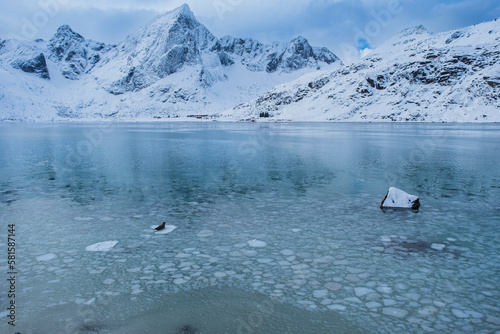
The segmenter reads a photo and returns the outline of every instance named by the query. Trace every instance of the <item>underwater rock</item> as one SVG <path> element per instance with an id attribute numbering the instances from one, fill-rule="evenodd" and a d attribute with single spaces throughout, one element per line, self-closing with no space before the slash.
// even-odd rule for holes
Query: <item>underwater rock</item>
<path id="1" fill-rule="evenodd" d="M 194 334 L 198 333 L 198 330 L 195 328 L 189 325 L 184 325 L 184 326 L 180 328 L 178 334 Z"/>

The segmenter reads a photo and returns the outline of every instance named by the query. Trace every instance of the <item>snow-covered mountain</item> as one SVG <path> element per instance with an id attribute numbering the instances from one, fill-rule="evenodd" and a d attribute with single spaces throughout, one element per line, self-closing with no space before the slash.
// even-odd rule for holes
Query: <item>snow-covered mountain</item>
<path id="1" fill-rule="evenodd" d="M 431 34 L 422 26 L 406 29 L 377 49 L 360 62 L 337 70 L 309 74 L 289 83 L 277 87 L 250 102 L 238 106 L 223 114 L 231 118 L 241 118 L 258 117 L 262 113 L 269 113 L 272 119 L 281 119 L 301 121 L 449 121 L 470 122 L 474 121 L 500 121 L 500 22 L 496 20 L 458 30 L 435 34 Z"/>
<path id="2" fill-rule="evenodd" d="M 0 120 L 43 120 L 74 119 L 146 119 L 185 116 L 192 114 L 213 114 L 258 96 L 276 85 L 295 79 L 306 73 L 324 68 L 341 68 L 342 62 L 329 49 L 312 47 L 304 37 L 298 37 L 287 43 L 275 43 L 268 45 L 249 39 L 226 37 L 219 39 L 197 20 L 186 4 L 178 8 L 157 17 L 117 45 L 108 45 L 85 39 L 66 25 L 59 28 L 53 38 L 48 41 L 38 40 L 31 42 L 11 40 L 0 40 Z"/>
<path id="3" fill-rule="evenodd" d="M 404 30 L 359 62 L 345 67 L 335 54 L 325 48 L 312 47 L 305 38 L 300 36 L 287 43 L 264 44 L 256 40 L 229 37 L 217 38 L 197 20 L 187 5 L 157 17 L 117 45 L 109 45 L 85 39 L 66 25 L 59 28 L 51 40 L 20 41 L 0 39 L 0 120 L 150 120 L 154 118 L 185 118 L 190 115 L 209 115 L 220 120 L 235 120 L 271 116 L 261 120 L 328 121 L 500 121 L 500 34 L 498 20 L 444 33 L 432 34 L 420 26 Z"/>

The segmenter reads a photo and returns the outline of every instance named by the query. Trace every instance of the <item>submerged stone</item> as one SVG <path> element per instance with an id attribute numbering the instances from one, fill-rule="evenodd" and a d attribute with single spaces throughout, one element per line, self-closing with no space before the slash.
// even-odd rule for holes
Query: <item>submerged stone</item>
<path id="1" fill-rule="evenodd" d="M 178 334 L 194 334 L 198 333 L 198 330 L 195 328 L 189 325 L 184 325 L 183 327 L 179 328 Z"/>

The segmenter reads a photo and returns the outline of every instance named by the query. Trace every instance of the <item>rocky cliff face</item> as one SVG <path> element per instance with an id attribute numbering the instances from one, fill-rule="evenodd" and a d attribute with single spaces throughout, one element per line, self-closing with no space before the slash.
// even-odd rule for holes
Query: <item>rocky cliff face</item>
<path id="1" fill-rule="evenodd" d="M 277 118 L 311 120 L 344 120 L 360 121 L 365 120 L 416 121 L 486 121 L 499 120 L 500 96 L 499 74 L 500 70 L 500 31 L 497 20 L 454 31 L 436 34 L 431 34 L 422 26 L 406 29 L 390 40 L 359 63 L 335 71 L 305 77 L 288 84 L 277 87 L 253 101 L 239 106 L 229 113 L 243 117 L 256 116 L 263 112 L 268 112 Z"/>
<path id="2" fill-rule="evenodd" d="M 81 35 L 72 31 L 68 25 L 64 25 L 59 28 L 56 33 L 47 45 L 48 53 L 50 59 L 59 65 L 61 72 L 66 79 L 77 80 L 84 74 L 88 73 L 101 59 L 102 55 L 111 49 L 103 43 L 85 40 Z"/>
<path id="3" fill-rule="evenodd" d="M 300 36 L 287 43 L 276 43 L 269 45 L 265 45 L 252 39 L 243 39 L 226 36 L 221 39 L 221 49 L 233 59 L 233 57 L 251 71 L 264 71 L 271 73 L 278 71 L 289 72 L 305 68 L 321 68 L 321 64 L 332 64 L 336 62 L 340 65 L 343 65 L 338 57 L 326 48 L 313 48 L 304 37 Z"/>
<path id="4" fill-rule="evenodd" d="M 50 77 L 45 57 L 43 53 L 39 53 L 38 55 L 34 55 L 33 57 L 19 58 L 11 63 L 12 67 L 19 69 L 27 73 L 32 73 L 43 79 L 50 79 Z"/>

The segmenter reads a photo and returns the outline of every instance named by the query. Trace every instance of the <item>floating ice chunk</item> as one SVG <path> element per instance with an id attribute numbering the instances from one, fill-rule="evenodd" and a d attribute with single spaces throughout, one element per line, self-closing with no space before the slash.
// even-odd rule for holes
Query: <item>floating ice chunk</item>
<path id="1" fill-rule="evenodd" d="M 397 302 L 395 300 L 391 299 L 383 299 L 384 306 L 393 306 L 397 304 Z"/>
<path id="2" fill-rule="evenodd" d="M 173 283 L 177 285 L 181 285 L 187 282 L 189 280 L 187 280 L 183 278 L 177 278 L 173 280 Z"/>
<path id="3" fill-rule="evenodd" d="M 476 311 L 468 310 L 470 311 L 466 311 L 466 313 L 475 318 L 479 319 L 485 316 L 481 313 L 475 312 Z"/>
<path id="4" fill-rule="evenodd" d="M 410 299 L 415 301 L 419 301 L 421 297 L 420 294 L 416 293 L 405 293 L 404 296 Z"/>
<path id="5" fill-rule="evenodd" d="M 327 297 L 329 292 L 327 291 L 329 290 L 314 290 L 313 292 L 313 296 L 316 298 L 322 298 Z"/>
<path id="6" fill-rule="evenodd" d="M 409 194 L 399 189 L 394 187 L 390 187 L 387 193 L 380 206 L 380 208 L 409 208 L 415 210 L 420 208 L 419 197 Z"/>
<path id="7" fill-rule="evenodd" d="M 103 284 L 109 285 L 114 283 L 116 281 L 113 279 L 109 278 L 105 280 L 104 279 Z"/>
<path id="8" fill-rule="evenodd" d="M 103 242 L 90 245 L 85 248 L 86 251 L 91 251 L 95 252 L 97 251 L 101 252 L 105 252 L 110 250 L 119 242 L 117 241 L 107 241 Z"/>
<path id="9" fill-rule="evenodd" d="M 295 253 L 291 250 L 282 250 L 280 253 L 285 256 L 290 256 L 294 254 Z"/>
<path id="10" fill-rule="evenodd" d="M 256 256 L 258 253 L 257 251 L 253 250 L 244 250 L 242 251 L 243 255 L 250 257 Z"/>
<path id="11" fill-rule="evenodd" d="M 181 268 L 190 267 L 196 264 L 194 263 L 196 262 L 181 262 L 178 267 Z"/>
<path id="12" fill-rule="evenodd" d="M 442 302 L 438 300 L 435 300 L 434 302 L 434 306 L 435 304 L 436 306 L 441 308 L 446 306 L 446 303 Z"/>
<path id="13" fill-rule="evenodd" d="M 384 315 L 387 315 L 399 318 L 402 318 L 406 317 L 409 313 L 408 311 L 402 309 L 386 307 L 382 311 Z"/>
<path id="14" fill-rule="evenodd" d="M 452 309 L 452 313 L 458 318 L 468 318 L 469 316 L 469 315 L 458 309 Z"/>
<path id="15" fill-rule="evenodd" d="M 382 292 L 380 293 L 391 294 L 393 291 L 393 289 L 387 286 L 381 286 L 377 288 L 377 291 Z"/>
<path id="16" fill-rule="evenodd" d="M 302 231 L 302 229 L 295 228 L 291 230 L 293 231 L 291 232 L 298 233 Z"/>
<path id="17" fill-rule="evenodd" d="M 216 278 L 223 278 L 227 276 L 226 273 L 222 272 L 215 272 L 214 275 Z"/>
<path id="18" fill-rule="evenodd" d="M 214 232 L 210 230 L 203 230 L 196 234 L 197 236 L 197 237 L 201 238 L 210 237 L 214 235 Z"/>
<path id="19" fill-rule="evenodd" d="M 250 247 L 259 248 L 263 248 L 267 246 L 267 244 L 266 242 L 255 239 L 247 242 Z"/>
<path id="20" fill-rule="evenodd" d="M 494 316 L 488 315 L 487 314 L 486 321 L 486 322 L 491 323 L 496 325 L 500 325 L 500 318 Z"/>
<path id="21" fill-rule="evenodd" d="M 361 287 L 357 287 L 353 289 L 357 297 L 361 297 L 373 292 L 374 292 L 374 290 L 367 288 Z"/>
<path id="22" fill-rule="evenodd" d="M 346 310 L 346 306 L 338 304 L 335 304 L 327 306 L 328 308 L 328 309 L 336 311 L 342 311 Z"/>
<path id="23" fill-rule="evenodd" d="M 456 242 L 458 240 L 454 238 L 447 238 L 448 241 L 452 242 Z"/>
<path id="24" fill-rule="evenodd" d="M 339 290 L 343 287 L 340 284 L 332 282 L 325 284 L 325 288 L 329 289 L 327 290 L 335 291 Z"/>
<path id="25" fill-rule="evenodd" d="M 40 262 L 50 261 L 51 260 L 57 258 L 57 255 L 53 253 L 49 253 L 44 255 L 38 256 L 37 255 L 36 260 Z"/>
<path id="26" fill-rule="evenodd" d="M 431 249 L 437 250 L 438 251 L 442 251 L 446 246 L 444 244 L 434 243 L 430 245 Z"/>
<path id="27" fill-rule="evenodd" d="M 94 303 L 96 299 L 95 297 L 89 300 L 84 303 L 86 305 L 90 305 Z"/>
<path id="28" fill-rule="evenodd" d="M 355 297 L 347 297 L 349 298 L 345 298 L 344 300 L 350 303 L 362 303 L 362 302 L 359 298 Z"/>
<path id="29" fill-rule="evenodd" d="M 273 260 L 274 259 L 264 258 L 262 259 L 257 259 L 257 262 L 263 264 L 267 264 L 272 262 Z"/>
<path id="30" fill-rule="evenodd" d="M 166 225 L 165 228 L 159 231 L 155 231 L 155 234 L 160 235 L 168 234 L 175 230 L 178 227 L 171 225 Z M 152 224 L 151 229 L 154 229 L 159 226 L 157 225 L 153 225 Z"/>
<path id="31" fill-rule="evenodd" d="M 377 302 L 373 301 L 371 302 L 366 303 L 367 308 L 371 309 L 373 308 L 377 308 L 382 306 L 383 305 Z"/>

